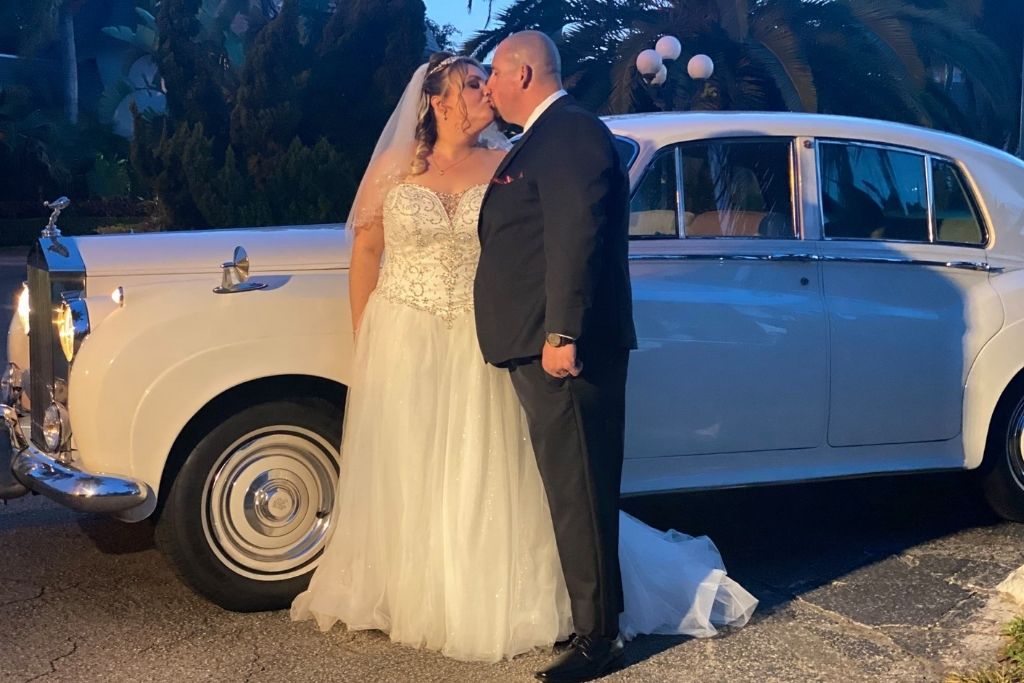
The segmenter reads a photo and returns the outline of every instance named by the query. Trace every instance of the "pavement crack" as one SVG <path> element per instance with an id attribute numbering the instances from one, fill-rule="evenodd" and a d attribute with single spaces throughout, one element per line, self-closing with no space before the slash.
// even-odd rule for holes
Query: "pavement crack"
<path id="1" fill-rule="evenodd" d="M 824 607 L 808 600 L 799 595 L 792 595 L 791 598 L 795 601 L 808 607 L 839 622 L 853 626 L 860 630 L 872 631 L 873 627 L 853 619 L 839 612 Z"/>
<path id="2" fill-rule="evenodd" d="M 947 584 L 969 592 L 983 593 L 988 594 L 993 592 L 994 590 L 968 583 L 964 583 L 958 580 L 956 576 L 950 576 L 943 579 Z"/>
<path id="3" fill-rule="evenodd" d="M 73 582 L 63 583 L 58 587 L 55 588 L 51 587 L 49 593 L 61 593 L 70 591 L 78 589 L 81 586 L 87 582 L 80 580 Z"/>
<path id="4" fill-rule="evenodd" d="M 882 629 L 889 627 L 904 627 L 904 624 L 889 624 L 867 625 L 841 613 L 821 606 L 795 594 L 790 596 L 792 600 L 832 620 L 841 630 L 845 630 L 849 635 L 857 637 L 894 652 L 898 652 L 913 660 L 925 670 L 930 670 L 941 676 L 943 671 L 941 666 L 911 652 L 901 645 Z M 924 629 L 929 631 L 931 626 Z"/>
<path id="5" fill-rule="evenodd" d="M 266 666 L 260 663 L 261 655 L 258 643 L 253 642 L 253 647 L 252 658 L 248 666 L 248 670 L 244 679 L 243 683 L 250 683 L 253 677 L 258 673 L 262 673 L 266 670 Z"/>
<path id="6" fill-rule="evenodd" d="M 28 597 L 18 598 L 6 601 L 0 602 L 0 607 L 5 607 L 16 604 L 27 602 L 29 602 L 40 599 L 46 591 L 46 587 L 44 586 L 39 588 L 36 594 Z"/>
<path id="7" fill-rule="evenodd" d="M 71 650 L 49 660 L 50 671 L 48 671 L 30 678 L 23 683 L 29 683 L 33 681 L 41 679 L 57 672 L 56 663 L 71 656 L 77 652 L 78 645 L 76 641 L 71 641 Z"/>
<path id="8" fill-rule="evenodd" d="M 962 606 L 978 597 L 976 593 L 969 591 L 968 595 L 958 601 L 941 615 L 935 622 L 927 627 L 928 629 L 941 627 L 942 622 L 950 615 L 959 610 Z"/>

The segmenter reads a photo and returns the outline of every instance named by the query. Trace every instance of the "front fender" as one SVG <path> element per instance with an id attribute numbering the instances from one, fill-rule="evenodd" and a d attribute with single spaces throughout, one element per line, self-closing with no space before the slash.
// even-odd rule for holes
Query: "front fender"
<path id="1" fill-rule="evenodd" d="M 85 469 L 130 475 L 157 490 L 168 454 L 185 424 L 208 402 L 228 389 L 252 380 L 281 375 L 311 375 L 346 384 L 351 372 L 352 341 L 347 271 L 253 277 L 271 284 L 268 289 L 234 294 L 213 294 L 210 278 L 125 287 L 125 306 L 109 312 L 82 343 L 73 365 L 69 385 L 69 408 L 78 460 Z"/>

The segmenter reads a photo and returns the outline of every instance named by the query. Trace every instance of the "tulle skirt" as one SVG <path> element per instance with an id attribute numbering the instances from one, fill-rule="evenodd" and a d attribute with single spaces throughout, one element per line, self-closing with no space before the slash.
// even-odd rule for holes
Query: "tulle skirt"
<path id="1" fill-rule="evenodd" d="M 708 536 L 692 537 L 674 530 L 661 532 L 620 511 L 619 557 L 623 584 L 624 611 L 619 620 L 620 633 L 628 640 L 640 634 L 685 635 L 696 637 L 708 637 L 717 634 L 716 626 L 740 627 L 746 624 L 759 601 L 727 575 L 719 552 Z"/>
<path id="2" fill-rule="evenodd" d="M 570 604 L 561 570 L 548 504 L 530 443 L 523 413 L 507 372 L 485 364 L 478 346 L 471 312 L 448 322 L 432 314 L 373 295 L 368 302 L 356 347 L 354 375 L 346 409 L 341 472 L 330 539 L 307 590 L 295 598 L 290 615 L 296 620 L 314 618 L 322 631 L 341 621 L 350 629 L 379 629 L 399 643 L 436 650 L 455 659 L 492 662 L 564 639 L 572 632 Z M 714 624 L 743 625 L 757 601 L 727 577 L 711 542 L 671 532 L 663 534 L 622 513 L 620 549 L 626 610 L 621 622 L 624 633 L 680 633 L 701 636 L 714 634 Z"/>
<path id="3" fill-rule="evenodd" d="M 293 619 L 314 617 L 323 631 L 340 619 L 351 629 L 380 629 L 397 642 L 437 650 L 456 659 L 496 661 L 566 637 L 572 629 L 569 602 L 557 555 L 548 505 L 528 440 L 524 417 L 506 371 L 485 364 L 477 343 L 472 313 L 463 314 L 449 324 L 435 315 L 373 295 L 367 305 L 356 346 L 354 379 L 348 398 L 342 452 L 342 467 L 332 534 L 308 590 L 296 598 L 292 608 Z"/>

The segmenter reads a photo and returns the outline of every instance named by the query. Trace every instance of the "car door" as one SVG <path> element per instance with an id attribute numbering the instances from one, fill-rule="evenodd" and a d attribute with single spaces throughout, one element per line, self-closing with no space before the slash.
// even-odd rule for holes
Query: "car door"
<path id="1" fill-rule="evenodd" d="M 963 172 L 954 161 L 919 151 L 848 140 L 820 140 L 816 143 L 822 232 L 823 283 L 831 348 L 829 444 L 834 447 L 937 441 L 955 438 L 961 431 L 963 392 L 967 371 L 982 346 L 995 334 L 1002 322 L 1002 308 L 989 282 L 986 252 L 987 232 Z"/>
<path id="2" fill-rule="evenodd" d="M 627 458 L 645 458 L 810 448 L 823 444 L 827 415 L 827 330 L 815 244 L 802 239 L 797 184 L 799 175 L 798 146 L 792 138 L 760 137 L 686 142 L 661 149 L 652 156 L 632 193 L 630 263 L 639 348 L 631 355 L 628 386 Z"/>

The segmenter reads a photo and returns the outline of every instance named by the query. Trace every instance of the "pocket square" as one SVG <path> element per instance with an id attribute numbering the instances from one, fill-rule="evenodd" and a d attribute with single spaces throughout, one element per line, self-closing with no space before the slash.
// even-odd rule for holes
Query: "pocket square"
<path id="1" fill-rule="evenodd" d="M 509 175 L 505 175 L 500 177 L 496 177 L 492 178 L 491 182 L 495 184 L 504 185 L 512 184 L 511 183 L 524 177 L 522 170 L 515 176 Z"/>

